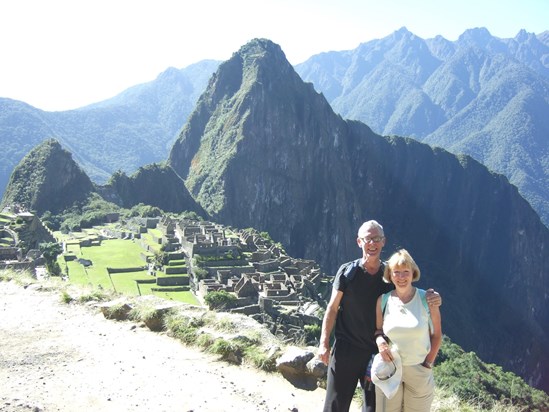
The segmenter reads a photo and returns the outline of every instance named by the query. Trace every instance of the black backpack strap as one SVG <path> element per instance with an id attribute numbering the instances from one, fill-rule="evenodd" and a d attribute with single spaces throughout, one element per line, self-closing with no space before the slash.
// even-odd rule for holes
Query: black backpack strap
<path id="1" fill-rule="evenodd" d="M 360 266 L 361 260 L 360 258 L 343 265 L 347 267 L 343 268 L 343 271 L 344 269 L 343 276 L 350 282 L 352 281 L 356 273 L 356 269 Z"/>

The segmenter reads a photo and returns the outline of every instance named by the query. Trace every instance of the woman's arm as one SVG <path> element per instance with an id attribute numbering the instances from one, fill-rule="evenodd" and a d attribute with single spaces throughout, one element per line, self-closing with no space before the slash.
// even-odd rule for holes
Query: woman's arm
<path id="1" fill-rule="evenodd" d="M 431 343 L 431 348 L 424 361 L 423 365 L 427 367 L 432 368 L 442 342 L 441 317 L 439 306 L 430 306 L 430 314 L 433 325 L 433 332 L 430 337 Z"/>
<path id="2" fill-rule="evenodd" d="M 389 347 L 388 339 L 383 332 L 383 315 L 381 307 L 382 296 L 379 296 L 377 301 L 376 308 L 376 325 L 375 340 L 378 347 L 378 350 L 382 357 L 385 361 L 389 361 L 393 360 L 393 357 Z"/>

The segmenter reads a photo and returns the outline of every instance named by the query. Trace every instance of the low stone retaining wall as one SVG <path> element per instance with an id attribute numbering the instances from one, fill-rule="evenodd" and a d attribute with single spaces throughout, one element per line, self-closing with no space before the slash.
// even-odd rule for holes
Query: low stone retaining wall
<path id="1" fill-rule="evenodd" d="M 187 276 L 170 276 L 168 277 L 158 277 L 156 278 L 156 282 L 158 286 L 185 286 L 189 285 L 189 277 Z"/>
<path id="2" fill-rule="evenodd" d="M 187 272 L 187 267 L 185 266 L 165 266 L 165 273 L 168 274 L 186 274 Z"/>
<path id="3" fill-rule="evenodd" d="M 261 309 L 259 305 L 255 304 L 256 305 L 251 305 L 242 307 L 234 308 L 229 311 L 232 313 L 236 313 L 246 315 L 248 316 L 261 313 Z"/>
<path id="4" fill-rule="evenodd" d="M 16 262 L 4 263 L 0 263 L 0 270 L 12 269 L 13 270 L 27 270 L 34 271 L 35 267 L 35 263 L 36 262 L 33 261 L 29 262 Z"/>
<path id="5" fill-rule="evenodd" d="M 142 280 L 136 280 L 136 283 L 139 284 L 151 284 L 156 283 L 156 278 L 150 278 L 152 279 Z"/>
<path id="6" fill-rule="evenodd" d="M 146 266 L 142 266 L 140 267 L 118 268 L 114 268 L 106 267 L 108 274 L 121 273 L 139 272 L 142 271 L 146 270 L 149 268 Z"/>
<path id="7" fill-rule="evenodd" d="M 174 287 L 170 288 L 151 288 L 151 291 L 158 292 L 177 292 L 188 291 L 191 289 L 188 287 Z"/>

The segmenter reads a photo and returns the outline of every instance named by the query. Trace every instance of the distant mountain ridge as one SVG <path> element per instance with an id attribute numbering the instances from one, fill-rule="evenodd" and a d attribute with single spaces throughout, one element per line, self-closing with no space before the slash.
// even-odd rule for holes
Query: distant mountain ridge
<path id="1" fill-rule="evenodd" d="M 32 148 L 52 137 L 73 154 L 75 159 L 95 183 L 103 185 L 116 170 L 131 174 L 141 166 L 165 160 L 172 144 L 211 76 L 220 62 L 206 60 L 181 69 L 170 68 L 159 75 L 155 81 L 135 86 L 108 100 L 74 110 L 55 112 L 46 112 L 19 101 L 4 98 L 0 98 L 0 144 L 4 150 L 0 151 L 0 194 L 4 191 L 13 168 Z"/>
<path id="2" fill-rule="evenodd" d="M 549 31 L 535 35 L 522 30 L 512 39 L 495 38 L 484 28 L 466 30 L 455 43 L 440 36 L 425 41 L 403 28 L 384 38 L 364 43 L 353 51 L 320 53 L 295 68 L 304 80 L 313 82 L 316 88 L 324 94 L 334 109 L 344 117 L 363 121 L 380 134 L 408 136 L 453 152 L 469 154 L 493 170 L 508 177 L 535 209 L 545 223 L 549 226 L 549 157 L 546 137 L 549 133 L 547 80 L 549 67 Z M 131 174 L 141 166 L 163 160 L 219 62 L 210 60 L 197 63 L 181 70 L 171 68 L 160 74 L 155 81 L 133 87 L 113 98 L 72 111 L 49 113 L 10 99 L 0 99 L 0 143 L 5 150 L 0 153 L 0 194 L 4 189 L 13 168 L 34 145 L 48 138 L 54 138 L 67 148 L 95 183 L 102 184 L 117 170 Z"/>
<path id="3" fill-rule="evenodd" d="M 312 82 L 317 90 L 323 93 L 336 112 L 346 118 L 360 120 L 380 134 L 408 136 L 430 145 L 442 147 L 454 153 L 468 154 L 492 170 L 506 175 L 532 205 L 547 226 L 549 223 L 549 142 L 549 48 L 547 31 L 537 36 L 522 30 L 512 39 L 501 39 L 494 37 L 484 28 L 467 30 L 454 43 L 439 36 L 425 41 L 403 28 L 389 36 L 362 44 L 354 50 L 319 54 L 296 66 L 296 70 L 305 81 Z"/>

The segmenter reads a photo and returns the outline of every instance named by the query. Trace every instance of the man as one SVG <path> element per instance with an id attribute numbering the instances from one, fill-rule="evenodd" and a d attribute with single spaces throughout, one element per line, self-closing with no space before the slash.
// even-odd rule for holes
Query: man
<path id="1" fill-rule="evenodd" d="M 380 257 L 385 241 L 383 227 L 373 219 L 362 224 L 358 231 L 357 244 L 362 250 L 362 258 L 343 264 L 339 269 L 334 279 L 332 293 L 323 321 L 318 356 L 328 367 L 326 394 L 324 412 L 345 412 L 349 410 L 358 381 L 363 389 L 363 412 L 375 412 L 375 392 L 372 385 L 365 381 L 366 370 L 371 356 L 378 352 L 374 337 L 376 327 L 376 305 L 379 295 L 391 291 L 393 286 L 383 281 L 384 265 Z M 441 305 L 441 297 L 430 289 L 427 294 L 427 300 L 430 305 Z M 335 325 L 335 342 L 330 355 L 330 336 Z"/>

